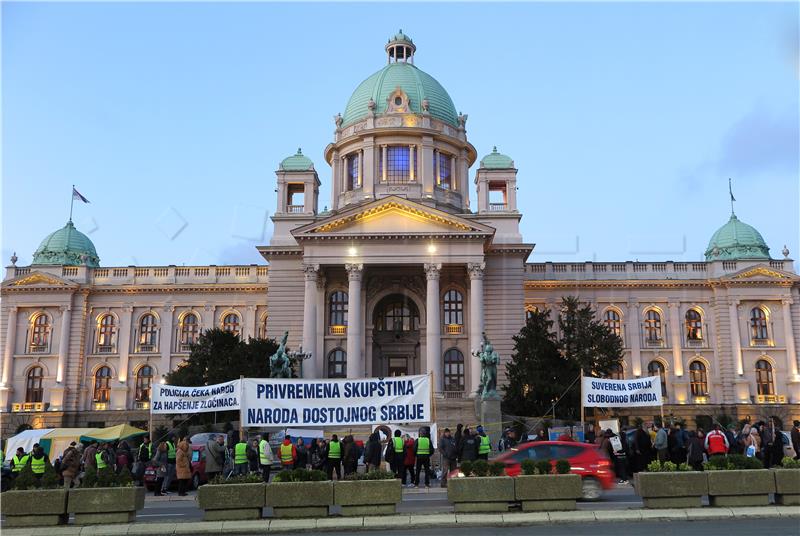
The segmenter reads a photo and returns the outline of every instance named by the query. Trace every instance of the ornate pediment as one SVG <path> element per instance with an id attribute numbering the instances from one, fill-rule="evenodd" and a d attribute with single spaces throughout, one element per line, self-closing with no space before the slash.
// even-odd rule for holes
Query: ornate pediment
<path id="1" fill-rule="evenodd" d="M 318 237 L 335 238 L 404 236 L 491 237 L 494 233 L 494 228 L 458 216 L 411 201 L 393 196 L 353 208 L 317 222 L 295 229 L 292 233 L 296 239 L 306 239 Z"/>
<path id="2" fill-rule="evenodd" d="M 6 288 L 35 287 L 59 287 L 70 288 L 78 286 L 75 282 L 67 280 L 51 274 L 39 271 L 37 271 L 27 274 L 21 275 L 9 280 L 3 282 L 2 286 Z"/>
<path id="3" fill-rule="evenodd" d="M 724 278 L 733 281 L 739 281 L 756 280 L 789 282 L 800 279 L 798 276 L 792 273 L 770 267 L 766 265 L 756 265 L 730 275 Z"/>

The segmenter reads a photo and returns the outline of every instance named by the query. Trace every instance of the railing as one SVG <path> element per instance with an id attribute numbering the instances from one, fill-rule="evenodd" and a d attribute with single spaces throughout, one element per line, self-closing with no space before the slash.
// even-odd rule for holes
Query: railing
<path id="1" fill-rule="evenodd" d="M 458 335 L 462 334 L 463 330 L 463 325 L 461 324 L 448 324 L 446 325 L 445 326 L 446 334 L 449 335 Z"/>
<path id="2" fill-rule="evenodd" d="M 508 210 L 507 209 L 507 204 L 505 203 L 489 203 L 489 211 L 492 212 L 498 211 L 496 212 Z"/>
<path id="3" fill-rule="evenodd" d="M 447 390 L 442 392 L 443 398 L 448 399 L 463 399 L 465 394 L 463 390 Z"/>
<path id="4" fill-rule="evenodd" d="M 733 271 L 737 269 L 737 262 L 735 261 L 723 261 L 723 270 L 728 271 Z"/>
<path id="5" fill-rule="evenodd" d="M 287 205 L 287 212 L 290 213 L 303 213 L 304 211 L 304 205 Z"/>
<path id="6" fill-rule="evenodd" d="M 191 343 L 180 343 L 177 345 L 177 349 L 178 353 L 187 353 L 191 351 Z"/>
<path id="7" fill-rule="evenodd" d="M 30 345 L 29 348 L 29 353 L 33 354 L 44 353 L 48 353 L 49 351 L 49 346 L 50 345 L 47 344 L 43 345 Z"/>
<path id="8" fill-rule="evenodd" d="M 708 348 L 708 343 L 705 338 L 687 338 L 685 342 L 687 348 Z"/>
<path id="9" fill-rule="evenodd" d="M 333 335 L 346 335 L 347 333 L 347 326 L 345 325 L 331 325 L 330 328 L 330 334 Z"/>
<path id="10" fill-rule="evenodd" d="M 750 338 L 750 347 L 774 347 L 774 341 L 770 338 Z"/>
<path id="11" fill-rule="evenodd" d="M 762 403 L 760 404 L 769 403 L 786 403 L 786 396 L 782 395 L 756 395 L 755 399 L 757 403 Z"/>
<path id="12" fill-rule="evenodd" d="M 93 405 L 93 409 L 96 411 L 103 411 L 108 410 L 108 402 L 94 402 Z"/>
<path id="13" fill-rule="evenodd" d="M 23 403 L 13 403 L 11 412 L 39 412 L 44 411 L 49 408 L 49 403 L 39 402 L 27 402 Z"/>
<path id="14" fill-rule="evenodd" d="M 771 268 L 780 269 L 782 270 L 784 267 L 784 261 L 776 260 L 770 260 L 769 264 Z"/>
<path id="15" fill-rule="evenodd" d="M 98 345 L 97 344 L 95 353 L 100 354 L 106 354 L 115 353 L 115 346 L 113 345 Z"/>
<path id="16" fill-rule="evenodd" d="M 149 401 L 135 401 L 134 404 L 134 409 L 139 410 L 146 410 L 150 408 L 150 404 Z"/>
<path id="17" fill-rule="evenodd" d="M 136 351 L 138 353 L 151 353 L 156 352 L 156 348 L 157 348 L 155 344 L 141 344 L 137 346 Z"/>
<path id="18" fill-rule="evenodd" d="M 62 276 L 68 277 L 69 276 L 77 276 L 78 274 L 78 268 L 76 267 L 63 267 L 62 272 Z"/>

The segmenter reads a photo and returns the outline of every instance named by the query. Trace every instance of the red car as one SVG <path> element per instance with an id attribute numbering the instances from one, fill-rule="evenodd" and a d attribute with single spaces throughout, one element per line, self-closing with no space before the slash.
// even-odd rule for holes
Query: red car
<path id="1" fill-rule="evenodd" d="M 191 484 L 195 490 L 202 484 L 208 481 L 205 471 L 205 445 L 191 445 L 191 452 L 192 456 L 191 460 L 192 474 Z M 145 468 L 144 477 L 144 483 L 148 491 L 154 491 L 156 479 L 155 466 L 149 465 Z M 173 479 L 172 486 L 177 486 L 177 480 Z"/>
<path id="2" fill-rule="evenodd" d="M 554 466 L 557 460 L 566 459 L 570 462 L 571 472 L 582 477 L 583 487 L 583 499 L 589 501 L 598 500 L 604 491 L 614 487 L 615 477 L 610 460 L 601 452 L 597 446 L 592 444 L 563 441 L 547 441 L 545 442 L 528 442 L 520 444 L 516 447 L 497 456 L 491 461 L 500 461 L 506 464 L 505 472 L 509 476 L 515 477 L 521 474 L 521 462 L 527 458 L 536 461 L 549 459 Z M 458 471 L 451 472 L 449 477 L 459 477 Z"/>

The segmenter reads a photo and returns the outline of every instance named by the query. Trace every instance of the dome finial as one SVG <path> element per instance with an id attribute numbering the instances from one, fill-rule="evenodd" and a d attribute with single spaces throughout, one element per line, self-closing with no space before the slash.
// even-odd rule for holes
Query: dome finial
<path id="1" fill-rule="evenodd" d="M 734 203 L 736 200 L 732 192 L 732 180 L 733 179 L 729 178 L 729 190 L 731 206 L 731 217 L 735 217 L 734 207 Z"/>
<path id="2" fill-rule="evenodd" d="M 296 154 L 298 155 L 302 155 L 302 151 L 300 147 L 299 146 Z"/>
<path id="3" fill-rule="evenodd" d="M 397 34 L 390 38 L 385 48 L 387 55 L 388 63 L 397 62 L 413 63 L 413 57 L 416 47 L 413 43 L 413 40 L 400 29 Z"/>

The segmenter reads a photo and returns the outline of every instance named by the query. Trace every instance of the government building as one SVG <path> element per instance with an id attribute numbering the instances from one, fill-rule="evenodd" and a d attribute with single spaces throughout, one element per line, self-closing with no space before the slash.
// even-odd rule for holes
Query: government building
<path id="1" fill-rule="evenodd" d="M 2 282 L 0 406 L 4 412 L 3 437 L 24 423 L 36 427 L 113 425 L 124 421 L 146 426 L 151 385 L 186 359 L 201 331 L 218 327 L 244 337 L 280 337 L 289 330 L 289 347 L 309 353 L 302 375 L 311 378 L 374 377 L 410 374 L 432 374 L 440 424 L 475 423 L 474 397 L 481 367 L 472 355 L 485 332 L 505 362 L 513 355 L 513 337 L 522 328 L 528 311 L 546 308 L 556 311 L 563 296 L 574 295 L 595 307 L 598 316 L 625 342 L 624 364 L 613 374 L 620 378 L 660 376 L 666 413 L 686 418 L 691 427 L 697 414 L 755 419 L 775 415 L 783 422 L 800 417 L 800 379 L 797 350 L 800 339 L 800 280 L 784 246 L 783 258 L 775 258 L 757 230 L 731 214 L 694 262 L 527 262 L 535 245 L 521 237 L 519 222 L 532 191 L 518 180 L 513 158 L 487 147 L 482 158 L 466 136 L 467 115 L 459 114 L 444 87 L 415 65 L 416 44 L 400 31 L 385 44 L 385 65 L 358 85 L 335 123 L 335 135 L 321 154 L 332 175 L 330 210 L 319 211 L 319 180 L 314 161 L 299 150 L 279 163 L 276 173 L 277 197 L 270 243 L 257 247 L 266 263 L 246 266 L 104 266 L 92 241 L 70 222 L 42 240 L 30 266 L 17 266 L 13 257 Z M 658 408 L 643 408 L 628 414 L 652 419 Z"/>

